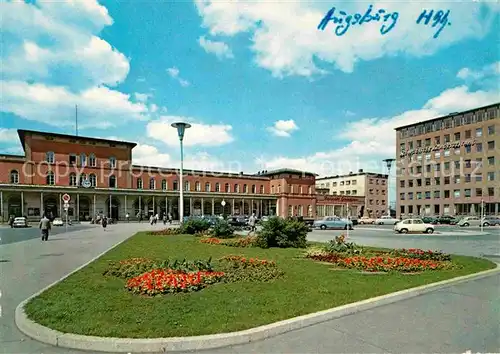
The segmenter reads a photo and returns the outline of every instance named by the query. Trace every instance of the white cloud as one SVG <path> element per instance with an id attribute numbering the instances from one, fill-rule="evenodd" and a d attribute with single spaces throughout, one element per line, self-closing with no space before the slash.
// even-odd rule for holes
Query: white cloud
<path id="1" fill-rule="evenodd" d="M 273 134 L 273 135 L 281 137 L 290 137 L 292 132 L 297 130 L 299 129 L 298 127 L 293 120 L 289 119 L 291 120 L 280 120 L 276 121 L 274 125 L 272 127 L 268 127 L 267 130 Z"/>
<path id="2" fill-rule="evenodd" d="M 500 74 L 500 61 L 495 63 L 485 66 L 477 70 L 466 68 L 461 69 L 457 74 L 457 78 L 461 79 L 468 83 L 477 85 L 480 87 L 494 89 L 499 87 L 498 81 Z"/>
<path id="3" fill-rule="evenodd" d="M 204 37 L 206 36 L 201 36 L 198 41 L 201 47 L 208 53 L 212 53 L 216 55 L 220 59 L 226 58 L 230 59 L 231 58 L 235 58 L 231 50 L 227 44 L 223 42 L 219 41 L 213 41 Z"/>
<path id="4" fill-rule="evenodd" d="M 349 142 L 341 148 L 315 153 L 308 156 L 291 157 L 283 156 L 261 156 L 254 161 L 261 169 L 271 169 L 287 167 L 314 172 L 322 176 L 341 174 L 362 169 L 375 172 L 385 172 L 385 166 L 381 159 L 394 157 L 396 153 L 396 137 L 395 128 L 407 125 L 452 113 L 479 107 L 498 102 L 500 96 L 498 89 L 494 91 L 470 91 L 467 86 L 458 86 L 444 91 L 436 97 L 429 99 L 420 109 L 410 110 L 392 117 L 370 118 L 348 122 L 337 137 L 345 139 Z"/>
<path id="5" fill-rule="evenodd" d="M 135 92 L 137 93 L 134 93 L 135 100 L 144 103 L 146 103 L 151 96 L 152 98 L 152 95 L 151 94 L 147 94 L 141 93 Z"/>
<path id="6" fill-rule="evenodd" d="M 289 75 L 311 76 L 325 71 L 317 66 L 318 61 L 335 64 L 336 68 L 345 72 L 352 72 L 355 64 L 360 61 L 369 61 L 383 57 L 403 54 L 417 57 L 434 54 L 440 49 L 467 38 L 481 38 L 489 31 L 500 7 L 493 2 L 449 2 L 433 3 L 433 8 L 449 9 L 451 25 L 446 27 L 437 39 L 432 39 L 437 29 L 430 26 L 417 25 L 416 20 L 424 7 L 422 2 L 373 2 L 374 12 L 382 8 L 399 13 L 399 18 L 394 28 L 387 35 L 381 35 L 379 31 L 382 24 L 373 22 L 358 26 L 353 26 L 342 36 L 335 36 L 335 25 L 331 23 L 323 32 L 317 29 L 321 20 L 332 6 L 331 2 L 302 0 L 285 3 L 260 0 L 250 2 L 238 1 L 196 0 L 196 5 L 204 26 L 212 36 L 234 36 L 241 33 L 249 33 L 251 42 L 250 49 L 254 52 L 256 63 L 278 77 Z M 348 14 L 359 13 L 364 14 L 369 6 L 366 2 L 344 2 L 336 2 L 337 10 L 345 10 Z"/>
<path id="7" fill-rule="evenodd" d="M 17 142 L 18 137 L 17 130 L 15 129 L 4 128 L 0 128 L 0 143 L 12 143 Z"/>
<path id="8" fill-rule="evenodd" d="M 49 86 L 42 84 L 30 84 L 20 81 L 0 81 L 3 92 L 1 111 L 15 114 L 25 119 L 40 122 L 54 126 L 73 126 L 75 117 L 75 104 L 78 105 L 79 120 L 81 129 L 91 127 L 108 128 L 133 120 L 144 120 L 148 118 L 148 109 L 144 104 L 130 102 L 130 96 L 103 86 L 90 88 L 81 92 L 75 93 L 64 87 L 56 86 Z"/>
<path id="9" fill-rule="evenodd" d="M 155 104 L 151 104 L 149 108 L 149 110 L 153 113 L 157 112 L 158 110 L 158 106 Z M 166 111 L 166 108 L 165 109 Z"/>
<path id="10" fill-rule="evenodd" d="M 73 1 L 68 0 L 55 2 L 41 1 L 35 5 L 19 1 L 2 3 L 2 31 L 9 35 L 4 37 L 4 50 L 1 55 L 2 63 L 0 70 L 4 80 L 43 80 L 47 83 L 54 83 L 81 88 L 102 84 L 115 85 L 123 81 L 129 73 L 130 65 L 126 57 L 97 35 L 103 28 L 114 23 L 106 9 L 95 0 Z M 53 75 L 54 70 L 70 73 L 72 75 Z"/>
<path id="11" fill-rule="evenodd" d="M 223 124 L 206 124 L 199 122 L 192 118 L 175 116 L 161 116 L 160 119 L 152 121 L 147 124 L 147 135 L 172 147 L 179 147 L 179 142 L 176 129 L 172 128 L 171 124 L 178 121 L 188 122 L 193 126 L 185 132 L 184 146 L 217 146 L 231 143 L 234 139 L 231 134 L 232 126 Z"/>
<path id="12" fill-rule="evenodd" d="M 180 72 L 178 68 L 174 67 L 171 67 L 166 70 L 170 77 L 178 81 L 179 83 L 182 87 L 186 87 L 190 85 L 190 82 L 184 79 L 179 76 Z"/>
<path id="13" fill-rule="evenodd" d="M 356 115 L 355 113 L 349 110 L 346 110 L 344 113 L 345 116 L 348 117 L 352 117 Z"/>

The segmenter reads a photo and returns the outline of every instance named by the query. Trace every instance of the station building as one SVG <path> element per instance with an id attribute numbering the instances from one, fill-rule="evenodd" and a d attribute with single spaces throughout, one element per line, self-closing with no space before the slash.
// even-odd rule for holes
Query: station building
<path id="1" fill-rule="evenodd" d="M 397 217 L 432 215 L 480 215 L 484 206 L 484 215 L 499 215 L 500 208 L 500 102 L 499 103 L 455 113 L 410 125 L 396 128 L 397 142 L 397 157 L 396 161 L 397 173 Z"/>
<path id="2" fill-rule="evenodd" d="M 71 197 L 67 214 L 74 221 L 87 221 L 100 214 L 122 221 L 127 213 L 134 219 L 141 215 L 147 217 L 152 214 L 170 213 L 177 220 L 179 216 L 179 190 L 184 187 L 184 215 L 249 215 L 253 212 L 258 215 L 301 216 L 307 219 L 317 218 L 317 207 L 345 205 L 345 201 L 339 198 L 327 199 L 317 195 L 315 188 L 315 174 L 291 169 L 283 169 L 272 171 L 260 171 L 254 174 L 185 170 L 183 178 L 184 186 L 179 185 L 179 170 L 172 168 L 165 168 L 136 165 L 132 163 L 132 151 L 136 144 L 132 142 L 118 141 L 38 131 L 17 130 L 25 155 L 0 155 L 0 220 L 5 221 L 10 215 L 25 216 L 34 221 L 45 214 L 55 217 L 64 216 L 62 195 L 67 194 Z"/>

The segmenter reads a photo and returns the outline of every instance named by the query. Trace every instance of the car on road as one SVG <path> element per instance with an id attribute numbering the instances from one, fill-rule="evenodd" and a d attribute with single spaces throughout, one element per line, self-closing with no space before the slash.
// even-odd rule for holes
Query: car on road
<path id="1" fill-rule="evenodd" d="M 52 223 L 53 226 L 63 226 L 64 224 L 61 218 L 55 218 Z"/>
<path id="2" fill-rule="evenodd" d="M 373 224 L 375 223 L 375 219 L 374 218 L 366 217 L 368 216 L 364 216 L 360 218 L 358 222 L 360 224 Z"/>
<path id="3" fill-rule="evenodd" d="M 21 228 L 28 227 L 27 219 L 24 217 L 16 217 L 13 222 L 13 227 L 16 228 Z"/>
<path id="4" fill-rule="evenodd" d="M 443 215 L 436 218 L 438 223 L 441 224 L 447 224 L 454 225 L 458 223 L 459 219 L 456 218 L 452 216 L 447 215 Z"/>
<path id="5" fill-rule="evenodd" d="M 481 220 L 479 217 L 473 216 L 467 216 L 469 217 L 465 217 L 460 220 L 457 225 L 461 227 L 477 226 L 481 226 Z"/>
<path id="6" fill-rule="evenodd" d="M 482 222 L 482 226 L 500 226 L 500 217 L 496 216 L 487 216 L 483 218 L 481 222 Z"/>
<path id="7" fill-rule="evenodd" d="M 434 225 L 425 222 L 421 219 L 406 219 L 397 223 L 394 227 L 395 232 L 406 234 L 407 233 L 425 233 L 432 234 L 434 231 Z"/>
<path id="8" fill-rule="evenodd" d="M 327 216 L 323 218 L 324 219 L 314 221 L 313 226 L 313 228 L 317 229 L 318 228 L 322 230 L 331 229 L 348 229 L 352 230 L 353 229 L 353 225 L 352 221 L 350 221 L 334 216 Z"/>
<path id="9" fill-rule="evenodd" d="M 380 225 L 394 225 L 401 221 L 400 219 L 397 219 L 390 216 L 382 216 L 382 217 L 375 220 L 375 224 Z"/>
<path id="10" fill-rule="evenodd" d="M 427 217 L 422 217 L 422 221 L 425 223 L 430 224 L 439 224 L 438 218 L 434 217 L 426 216 Z"/>

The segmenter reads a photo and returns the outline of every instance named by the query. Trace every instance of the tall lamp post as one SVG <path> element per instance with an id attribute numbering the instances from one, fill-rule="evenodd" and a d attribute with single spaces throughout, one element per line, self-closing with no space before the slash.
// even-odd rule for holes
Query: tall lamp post
<path id="1" fill-rule="evenodd" d="M 388 214 L 386 215 L 391 216 L 390 199 L 390 195 L 389 197 L 390 191 L 389 186 L 390 176 L 390 172 L 392 165 L 395 160 L 396 159 L 391 158 L 389 159 L 384 159 L 383 162 L 385 162 L 387 167 L 388 172 L 387 189 L 387 201 L 388 211 L 387 209 Z"/>
<path id="2" fill-rule="evenodd" d="M 183 178 L 183 141 L 185 130 L 191 127 L 191 125 L 187 123 L 181 122 L 171 123 L 172 127 L 177 129 L 179 139 L 180 143 L 180 175 L 179 179 L 180 183 L 179 210 L 179 221 L 181 225 L 183 223 L 184 213 L 184 204 L 183 193 L 184 189 Z"/>

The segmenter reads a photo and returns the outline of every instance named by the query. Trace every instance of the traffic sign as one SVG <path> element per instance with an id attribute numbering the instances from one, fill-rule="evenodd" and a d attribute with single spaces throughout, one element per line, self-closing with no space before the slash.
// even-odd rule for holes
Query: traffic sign
<path id="1" fill-rule="evenodd" d="M 63 194 L 62 199 L 65 203 L 68 203 L 69 202 L 71 198 L 69 194 Z"/>

